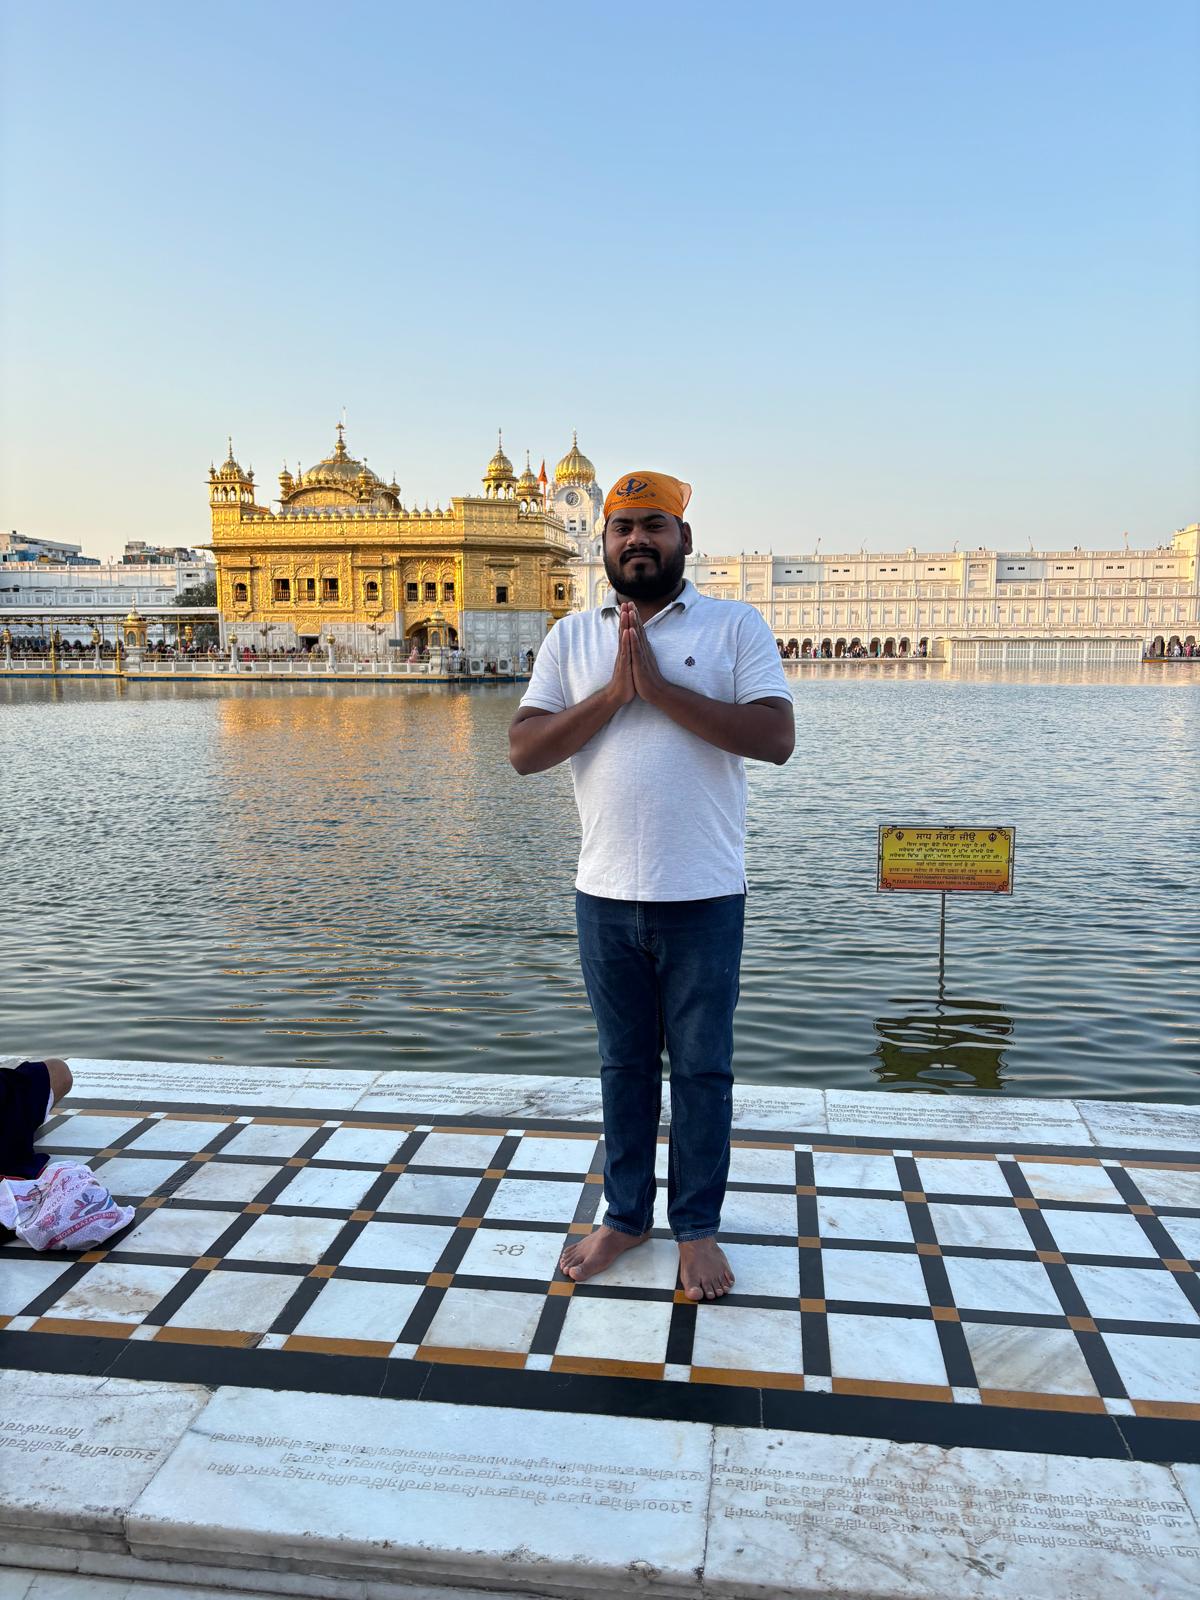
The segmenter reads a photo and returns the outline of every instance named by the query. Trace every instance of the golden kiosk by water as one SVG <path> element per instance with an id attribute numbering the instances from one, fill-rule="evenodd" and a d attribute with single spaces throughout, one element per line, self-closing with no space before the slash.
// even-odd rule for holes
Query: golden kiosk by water
<path id="1" fill-rule="evenodd" d="M 992 827 L 935 827 L 879 825 L 876 890 L 889 893 L 920 892 L 941 894 L 939 972 L 944 977 L 946 909 L 946 896 L 950 893 L 1012 894 L 1016 829 Z"/>

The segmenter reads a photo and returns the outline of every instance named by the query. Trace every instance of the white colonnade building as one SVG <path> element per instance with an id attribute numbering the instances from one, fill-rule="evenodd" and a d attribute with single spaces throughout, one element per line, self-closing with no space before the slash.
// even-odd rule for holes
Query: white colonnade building
<path id="1" fill-rule="evenodd" d="M 1038 660 L 1051 650 L 1070 659 L 1134 659 L 1148 646 L 1162 651 L 1200 641 L 1200 523 L 1193 523 L 1155 549 L 1035 551 L 1016 553 L 981 548 L 966 551 L 784 555 L 760 552 L 688 557 L 687 574 L 701 593 L 754 604 L 783 645 L 844 655 L 857 644 L 874 656 L 916 656 L 923 642 L 930 655 L 971 660 Z M 603 565 L 601 529 L 584 542 L 578 566 L 576 601 L 580 608 L 598 605 L 610 586 Z"/>

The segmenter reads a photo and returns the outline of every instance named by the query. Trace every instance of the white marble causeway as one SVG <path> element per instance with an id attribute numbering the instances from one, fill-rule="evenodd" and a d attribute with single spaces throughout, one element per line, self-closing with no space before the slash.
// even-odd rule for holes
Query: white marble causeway
<path id="1" fill-rule="evenodd" d="M 725 1304 L 684 1303 L 660 1203 L 653 1239 L 602 1282 L 574 1287 L 555 1268 L 564 1240 L 591 1227 L 602 1197 L 599 1090 L 595 1079 L 275 1070 L 220 1065 L 77 1060 L 75 1090 L 37 1142 L 58 1158 L 87 1160 L 138 1212 L 111 1246 L 73 1259 L 0 1248 L 0 1600 L 212 1600 L 213 1594 L 317 1595 L 329 1600 L 465 1600 L 499 1591 L 514 1597 L 702 1596 L 882 1600 L 1192 1598 L 1200 1555 L 1200 1107 L 739 1088 L 725 1233 L 739 1283 Z"/>

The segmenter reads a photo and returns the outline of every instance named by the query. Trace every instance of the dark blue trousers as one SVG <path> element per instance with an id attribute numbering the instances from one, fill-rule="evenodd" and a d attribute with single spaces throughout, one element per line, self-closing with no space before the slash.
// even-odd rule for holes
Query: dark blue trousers
<path id="1" fill-rule="evenodd" d="M 709 1237 L 718 1231 L 729 1166 L 732 1095 L 733 1013 L 738 1000 L 745 894 L 693 901 L 639 902 L 603 898 L 577 892 L 576 909 L 582 970 L 599 1037 L 606 1150 L 605 1184 L 606 1226 L 638 1236 L 650 1230 L 656 1191 L 654 1164 L 662 1098 L 662 1056 L 664 1044 L 670 1060 L 671 1110 L 668 1174 L 668 1217 L 673 1235 L 681 1242 Z"/>

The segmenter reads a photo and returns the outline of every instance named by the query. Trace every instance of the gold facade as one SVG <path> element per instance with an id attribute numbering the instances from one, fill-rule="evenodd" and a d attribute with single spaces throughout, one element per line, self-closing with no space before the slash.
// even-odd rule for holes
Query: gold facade
<path id="1" fill-rule="evenodd" d="M 404 508 L 398 484 L 385 482 L 347 452 L 340 423 L 333 453 L 306 472 L 282 471 L 277 511 L 256 502 L 253 471 L 243 471 L 230 449 L 225 463 L 209 470 L 212 543 L 217 569 L 217 603 L 226 629 L 242 643 L 271 648 L 328 643 L 362 655 L 379 655 L 390 640 L 424 645 L 436 612 L 446 619 L 451 641 L 471 653 L 512 656 L 536 648 L 550 624 L 571 609 L 573 543 L 560 520 L 546 511 L 541 487 L 528 468 L 518 479 L 501 447 L 487 466 L 481 495 L 454 497 L 447 509 Z"/>

